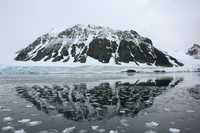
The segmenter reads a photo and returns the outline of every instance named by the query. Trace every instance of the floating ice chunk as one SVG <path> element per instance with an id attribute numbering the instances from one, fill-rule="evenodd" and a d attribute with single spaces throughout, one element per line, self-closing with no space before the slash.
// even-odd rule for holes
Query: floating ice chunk
<path id="1" fill-rule="evenodd" d="M 148 131 L 143 132 L 145 133 L 158 133 L 156 131 L 150 130 Z"/>
<path id="2" fill-rule="evenodd" d="M 13 130 L 15 128 L 10 126 L 4 126 L 6 127 L 2 127 L 2 131 L 6 131 Z"/>
<path id="3" fill-rule="evenodd" d="M 118 133 L 118 131 L 116 130 L 110 130 L 109 133 Z"/>
<path id="4" fill-rule="evenodd" d="M 24 129 L 19 129 L 21 130 L 15 130 L 14 133 L 26 133 Z"/>
<path id="5" fill-rule="evenodd" d="M 63 117 L 63 114 L 58 114 L 54 117 Z"/>
<path id="6" fill-rule="evenodd" d="M 61 132 L 64 133 L 69 133 L 73 132 L 73 131 L 75 128 L 75 126 L 67 128 L 66 128 Z"/>
<path id="7" fill-rule="evenodd" d="M 15 120 L 11 117 L 4 117 L 3 120 L 5 122 L 9 122 Z"/>
<path id="8" fill-rule="evenodd" d="M 169 112 L 172 110 L 169 108 L 164 108 L 164 111 Z"/>
<path id="9" fill-rule="evenodd" d="M 121 125 L 126 127 L 130 126 L 127 124 L 127 120 L 125 119 L 121 119 L 123 120 L 120 120 Z"/>
<path id="10" fill-rule="evenodd" d="M 4 112 L 10 112 L 11 110 L 12 109 L 4 108 L 1 110 Z"/>
<path id="11" fill-rule="evenodd" d="M 30 123 L 29 121 L 27 125 L 30 126 L 36 126 L 41 124 L 43 122 L 39 121 L 31 121 Z"/>
<path id="12" fill-rule="evenodd" d="M 146 126 L 150 128 L 153 128 L 159 126 L 159 123 L 152 121 L 153 122 L 149 122 L 145 123 Z"/>
<path id="13" fill-rule="evenodd" d="M 34 105 L 29 105 L 31 104 L 24 106 L 27 108 L 32 108 L 33 106 Z"/>
<path id="14" fill-rule="evenodd" d="M 174 128 L 169 128 L 169 132 L 174 133 L 179 133 L 180 131 L 180 129 Z"/>
<path id="15" fill-rule="evenodd" d="M 125 114 L 126 113 L 125 110 L 120 110 L 120 113 Z"/>
<path id="16" fill-rule="evenodd" d="M 190 113 L 194 113 L 196 111 L 192 110 L 188 110 L 185 112 Z"/>
<path id="17" fill-rule="evenodd" d="M 107 130 L 104 129 L 99 129 L 98 132 L 103 133 Z"/>
<path id="18" fill-rule="evenodd" d="M 82 129 L 78 132 L 81 133 L 87 133 L 87 130 L 83 129 Z"/>
<path id="19" fill-rule="evenodd" d="M 151 100 L 147 100 L 146 102 L 145 100 L 145 103 L 150 104 L 153 102 Z"/>
<path id="20" fill-rule="evenodd" d="M 91 126 L 92 130 L 97 130 L 99 126 L 95 125 L 96 126 Z"/>
<path id="21" fill-rule="evenodd" d="M 22 123 L 24 124 L 30 122 L 30 119 L 22 119 L 17 122 Z"/>

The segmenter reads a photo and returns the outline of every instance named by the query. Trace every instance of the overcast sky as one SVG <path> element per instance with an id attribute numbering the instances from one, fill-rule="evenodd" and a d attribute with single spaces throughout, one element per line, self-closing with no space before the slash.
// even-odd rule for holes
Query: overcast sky
<path id="1" fill-rule="evenodd" d="M 172 49 L 174 50 L 187 48 L 194 43 L 200 43 L 200 0 L 0 0 L 0 38 L 1 36 L 0 45 L 0 64 L 5 63 L 13 59 L 16 51 L 28 45 L 37 37 L 44 33 L 48 32 L 53 28 L 63 28 L 63 29 L 76 24 L 92 24 L 106 26 L 116 29 L 122 29 L 127 30 L 131 29 L 135 30 L 142 35 L 151 38 L 156 47 L 166 50 Z"/>

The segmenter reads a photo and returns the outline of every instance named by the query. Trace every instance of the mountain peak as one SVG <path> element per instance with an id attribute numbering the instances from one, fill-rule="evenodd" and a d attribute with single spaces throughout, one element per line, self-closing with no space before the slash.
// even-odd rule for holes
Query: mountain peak
<path id="1" fill-rule="evenodd" d="M 200 59 L 200 45 L 198 44 L 193 44 L 193 46 L 192 47 L 188 49 L 187 54 L 194 57 L 196 59 Z"/>
<path id="2" fill-rule="evenodd" d="M 30 61 L 28 60 L 36 61 L 65 62 L 69 63 L 74 63 L 78 62 L 85 63 L 90 62 L 87 60 L 95 60 L 101 63 L 111 63 L 111 60 L 114 64 L 131 63 L 137 65 L 144 64 L 151 65 L 172 67 L 173 66 L 182 66 L 183 64 L 179 62 L 174 58 L 162 52 L 153 46 L 152 41 L 148 38 L 140 36 L 136 31 L 132 30 L 129 31 L 115 30 L 108 27 L 99 26 L 91 25 L 84 25 L 78 24 L 70 28 L 68 28 L 61 32 L 56 35 L 45 34 L 38 38 L 31 44 L 27 47 L 21 50 L 16 57 L 15 60 L 20 61 Z"/>

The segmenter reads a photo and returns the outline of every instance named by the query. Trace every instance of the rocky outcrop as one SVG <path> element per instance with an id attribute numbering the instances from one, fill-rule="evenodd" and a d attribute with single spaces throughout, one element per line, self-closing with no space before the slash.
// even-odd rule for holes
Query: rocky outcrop
<path id="1" fill-rule="evenodd" d="M 183 64 L 178 61 L 174 58 L 167 54 L 154 47 L 151 40 L 148 38 L 140 36 L 138 33 L 132 30 L 130 31 L 121 31 L 103 27 L 90 25 L 85 26 L 81 25 L 76 25 L 73 27 L 65 30 L 57 34 L 46 34 L 39 37 L 31 44 L 27 47 L 19 51 L 16 56 L 15 60 L 20 61 L 27 61 L 31 60 L 36 62 L 39 61 L 62 62 L 74 62 L 87 63 L 88 58 L 92 58 L 102 63 L 114 63 L 116 64 L 129 63 L 133 62 L 135 65 L 139 65 L 143 64 L 161 66 L 167 67 L 178 66 L 183 66 Z"/>
<path id="2" fill-rule="evenodd" d="M 195 44 L 190 48 L 188 49 L 187 54 L 194 57 L 196 59 L 200 59 L 200 45 L 196 44 Z"/>

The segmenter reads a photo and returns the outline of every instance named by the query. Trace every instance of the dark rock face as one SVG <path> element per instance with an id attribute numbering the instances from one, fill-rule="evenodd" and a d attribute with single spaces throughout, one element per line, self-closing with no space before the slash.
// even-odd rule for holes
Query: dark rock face
<path id="1" fill-rule="evenodd" d="M 55 36 L 53 36 L 50 34 L 46 34 L 38 38 L 31 44 L 27 47 L 18 52 L 15 60 L 20 61 L 27 61 L 31 60 L 37 62 L 35 61 L 66 62 L 70 61 L 73 62 L 87 63 L 88 56 L 95 59 L 102 63 L 110 63 L 111 59 L 114 60 L 115 64 L 129 63 L 133 62 L 137 65 L 144 63 L 148 65 L 153 65 L 167 67 L 180 66 L 184 65 L 178 61 L 173 57 L 164 53 L 153 46 L 152 41 L 148 38 L 143 37 L 133 30 L 129 31 L 116 31 L 102 27 L 93 26 L 89 25 L 85 27 L 81 27 L 80 25 L 76 25 L 75 27 L 69 28 Z"/>
<path id="2" fill-rule="evenodd" d="M 195 44 L 190 48 L 188 49 L 187 54 L 194 57 L 196 59 L 200 59 L 200 45 L 196 44 Z"/>
<path id="3" fill-rule="evenodd" d="M 66 85 L 62 86 L 58 85 L 50 86 L 40 86 L 36 85 L 32 86 L 22 86 L 16 87 L 17 94 L 21 97 L 32 103 L 37 109 L 42 111 L 50 115 L 62 114 L 66 119 L 77 121 L 85 120 L 94 121 L 114 117 L 117 115 L 120 116 L 127 116 L 134 117 L 140 111 L 153 105 L 154 98 L 162 94 L 165 90 L 176 86 L 182 80 L 178 79 L 174 80 L 173 78 L 165 78 L 161 79 L 153 80 L 149 80 L 146 82 L 142 82 L 137 80 L 135 83 L 123 82 L 115 82 L 115 85 L 112 85 L 108 82 L 98 83 L 100 84 L 93 87 L 89 87 L 89 85 L 83 83 L 81 84 L 75 84 L 71 86 Z"/>
<path id="4" fill-rule="evenodd" d="M 116 52 L 117 46 L 116 42 L 113 42 L 109 40 L 104 38 L 105 39 L 97 39 L 99 38 L 95 39 L 89 44 L 89 48 L 87 52 L 87 55 L 94 58 L 103 63 L 109 63 L 110 59 L 112 56 L 112 54 Z"/>

